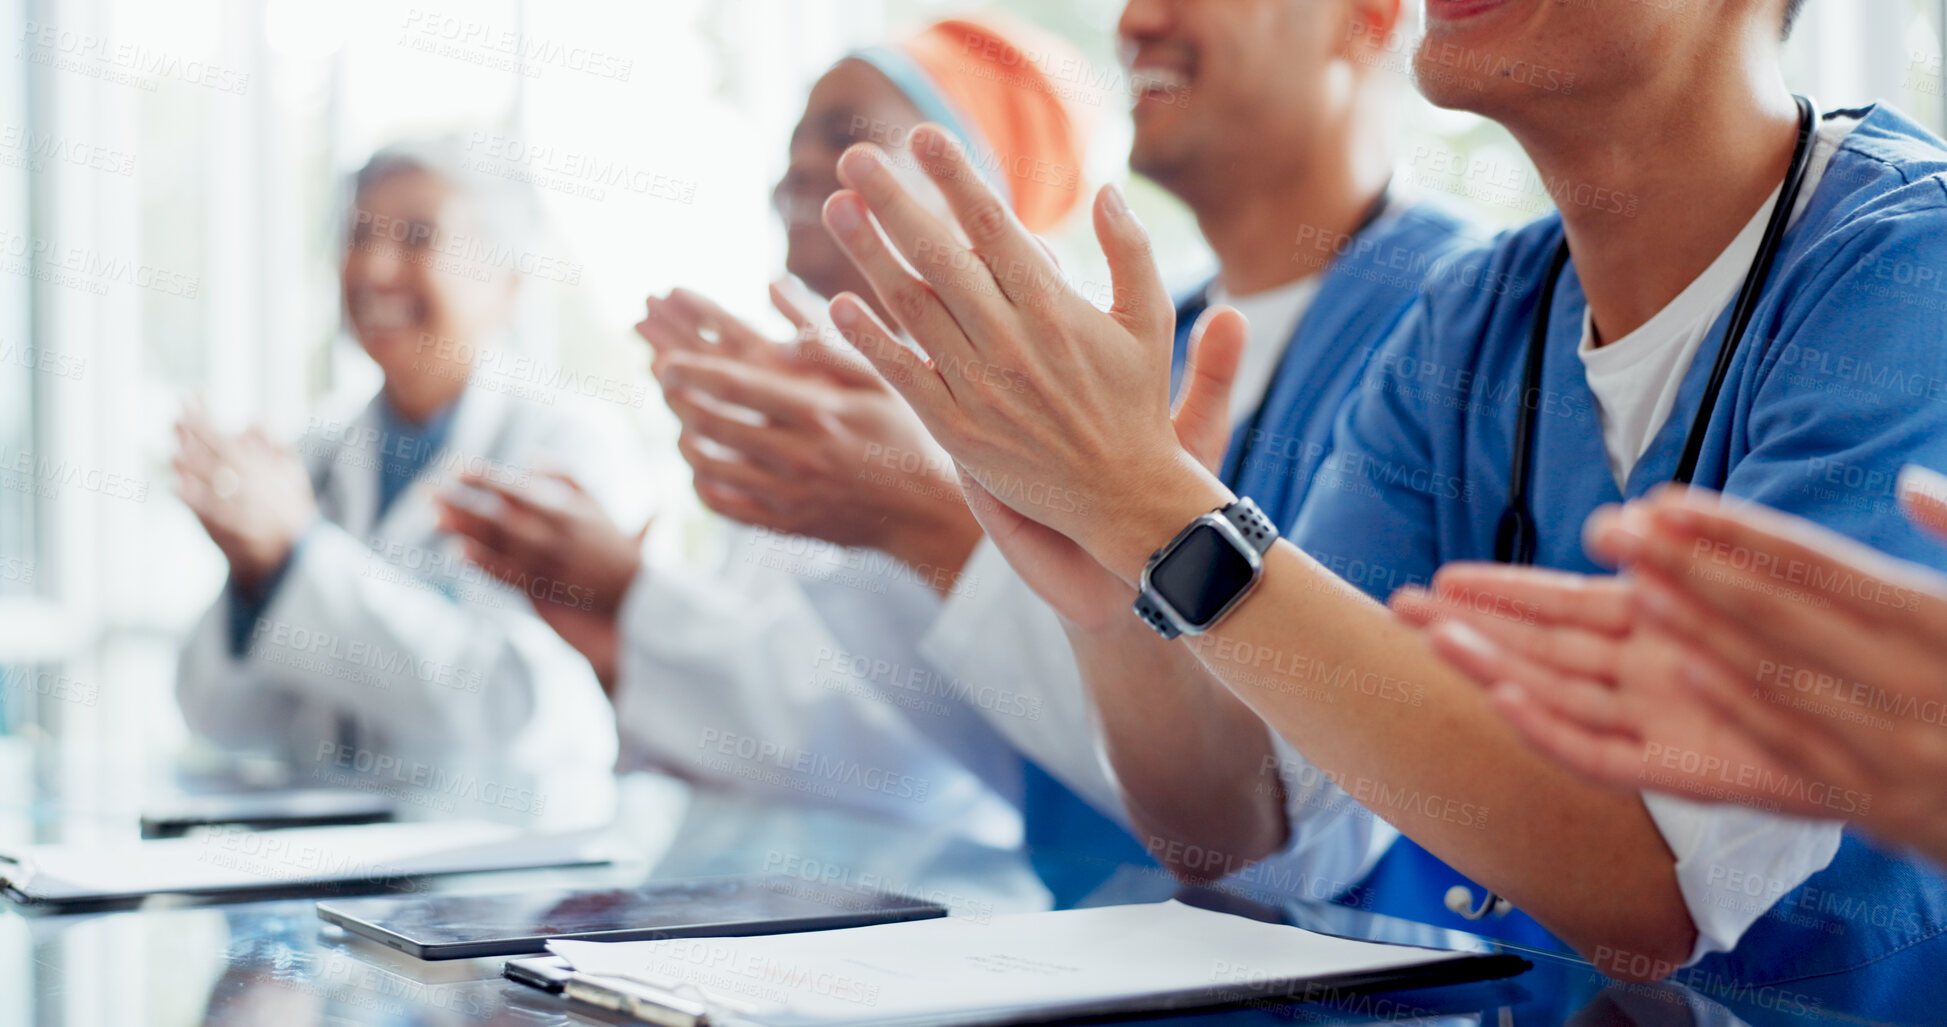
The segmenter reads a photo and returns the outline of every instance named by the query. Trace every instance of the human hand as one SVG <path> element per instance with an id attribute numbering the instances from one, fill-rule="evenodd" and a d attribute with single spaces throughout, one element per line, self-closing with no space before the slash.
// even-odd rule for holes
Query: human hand
<path id="1" fill-rule="evenodd" d="M 1126 582 L 1135 582 L 1149 554 L 1194 517 L 1229 502 L 1230 495 L 1178 442 L 1167 411 L 1173 309 L 1156 270 L 1146 234 L 1115 189 L 1103 189 L 1094 205 L 1095 225 L 1112 274 L 1114 303 L 1103 313 L 1063 282 L 1048 254 L 985 185 L 957 142 L 931 124 L 914 131 L 912 152 L 943 193 L 967 244 L 905 189 L 875 146 L 855 145 L 840 159 L 840 175 L 849 187 L 827 200 L 826 223 L 925 357 L 910 352 L 858 296 L 840 295 L 830 305 L 834 321 L 901 394 L 974 483 L 1008 509 L 1074 540 Z"/>
<path id="2" fill-rule="evenodd" d="M 1093 632 L 1118 623 L 1140 624 L 1128 614 L 1135 591 L 1071 539 L 1001 503 L 964 473 L 960 478 L 971 508 L 1010 565 L 1072 628 Z M 1183 394 L 1171 419 L 1179 442 L 1206 468 L 1215 471 L 1225 455 L 1230 433 L 1229 395 L 1248 336 L 1248 323 L 1234 308 L 1218 307 L 1207 311 L 1193 329 Z"/>
<path id="3" fill-rule="evenodd" d="M 1679 638 L 1635 615 L 1631 581 L 1499 564 L 1457 563 L 1440 569 L 1430 590 L 1402 589 L 1389 604 L 1404 621 L 1423 629 L 1435 653 L 1488 689 L 1495 708 L 1527 742 L 1585 778 L 1623 789 L 1665 791 L 1799 815 L 1832 817 L 1850 815 L 1859 797 L 1834 792 L 1778 763 L 1725 718 L 1688 695 L 1679 675 L 1688 651 Z"/>
<path id="4" fill-rule="evenodd" d="M 1590 548 L 1624 562 L 1637 582 L 1635 612 L 1686 644 L 1687 654 L 1678 674 L 1689 702 L 1726 721 L 1780 771 L 1859 800 L 1862 809 L 1843 811 L 1885 837 L 1920 846 L 1947 863 L 1947 695 L 1947 578 L 1876 551 L 1816 525 L 1755 505 L 1729 501 L 1701 489 L 1662 489 L 1621 514 L 1610 510 L 1590 521 Z M 1902 476 L 1901 498 L 1910 518 L 1937 534 L 1947 535 L 1947 493 L 1937 475 L 1915 469 Z"/>
<path id="5" fill-rule="evenodd" d="M 178 493 L 228 560 L 234 585 L 248 591 L 255 590 L 284 564 L 299 537 L 320 517 L 307 472 L 294 450 L 273 442 L 258 428 L 234 436 L 218 431 L 199 404 L 187 404 L 175 427 L 179 450 L 171 463 L 178 477 Z"/>
<path id="6" fill-rule="evenodd" d="M 558 486 L 544 490 L 515 486 L 475 474 L 462 475 L 460 485 L 490 494 L 493 504 L 479 504 L 448 495 L 438 497 L 440 528 L 462 537 L 466 557 L 496 578 L 526 593 L 544 619 L 560 608 L 613 618 L 641 565 L 641 540 L 647 526 L 631 536 L 609 519 L 605 510 L 570 476 L 550 472 L 542 477 Z"/>

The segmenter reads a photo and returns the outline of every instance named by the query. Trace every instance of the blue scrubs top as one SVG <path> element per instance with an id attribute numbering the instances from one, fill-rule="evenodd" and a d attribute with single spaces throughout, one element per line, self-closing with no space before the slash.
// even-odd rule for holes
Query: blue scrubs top
<path id="1" fill-rule="evenodd" d="M 1484 243 L 1486 234 L 1472 223 L 1432 203 L 1395 203 L 1355 236 L 1305 243 L 1302 260 L 1316 253 L 1329 262 L 1318 292 L 1286 343 L 1259 413 L 1234 433 L 1223 474 L 1232 487 L 1253 497 L 1282 528 L 1289 528 L 1327 446 L 1334 416 L 1373 352 L 1389 337 L 1428 279 L 1459 271 L 1458 257 Z M 1125 864 L 1155 868 L 1145 848 L 1118 824 L 1099 813 L 1032 762 L 1025 767 L 1024 832 L 1037 871 L 1062 907 L 1078 902 Z M 1180 380 L 1192 327 L 1207 305 L 1207 286 L 1178 303 L 1173 378 Z"/>
<path id="2" fill-rule="evenodd" d="M 1709 422 L 1694 482 L 1802 516 L 1905 559 L 1947 568 L 1947 551 L 1909 525 L 1895 508 L 1894 483 L 1902 464 L 1947 465 L 1947 145 L 1894 110 L 1865 109 L 1789 234 Z M 1508 494 L 1510 453 L 1531 319 L 1549 260 L 1564 234 L 1558 215 L 1507 234 L 1470 260 L 1470 271 L 1435 280 L 1356 385 L 1334 429 L 1333 447 L 1290 536 L 1315 558 L 1381 600 L 1404 583 L 1424 583 L 1447 560 L 1492 560 L 1496 525 Z M 1852 1009 L 1895 999 L 1913 1009 L 1947 1002 L 1947 887 L 1938 871 L 1867 845 L 1849 831 L 1836 859 L 1756 921 L 1735 950 L 1681 972 L 1741 988 L 1811 980 L 1864 966 L 1844 979 Z M 1729 316 L 1721 315 L 1681 384 L 1675 410 L 1619 491 L 1606 459 L 1598 408 L 1577 355 L 1586 302 L 1571 262 L 1555 293 L 1535 429 L 1531 501 L 1538 524 L 1537 565 L 1599 573 L 1581 547 L 1581 525 L 1597 506 L 1640 495 L 1671 476 Z M 1462 877 L 1403 838 L 1369 881 L 1378 911 L 1491 934 L 1518 935 L 1535 929 L 1521 914 L 1469 925 L 1443 908 L 1444 892 Z"/>

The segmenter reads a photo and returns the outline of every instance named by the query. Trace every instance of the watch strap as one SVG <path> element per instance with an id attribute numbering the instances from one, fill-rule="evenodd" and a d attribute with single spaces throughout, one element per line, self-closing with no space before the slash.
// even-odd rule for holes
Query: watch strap
<path id="1" fill-rule="evenodd" d="M 1229 522 L 1260 557 L 1270 549 L 1280 534 L 1274 522 L 1248 497 L 1238 497 L 1235 501 L 1213 512 Z M 1172 640 L 1183 634 L 1177 620 L 1166 611 L 1160 598 L 1153 589 L 1145 589 L 1138 594 L 1134 607 L 1136 613 L 1165 640 Z"/>
<path id="2" fill-rule="evenodd" d="M 1260 556 L 1264 555 L 1278 539 L 1280 533 L 1277 527 L 1249 497 L 1239 497 L 1236 501 L 1216 511 L 1233 525 Z"/>

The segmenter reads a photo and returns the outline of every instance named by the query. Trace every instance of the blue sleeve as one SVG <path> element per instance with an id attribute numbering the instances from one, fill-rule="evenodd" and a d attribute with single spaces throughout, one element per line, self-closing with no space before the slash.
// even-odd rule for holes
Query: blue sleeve
<path id="1" fill-rule="evenodd" d="M 308 530 L 299 535 L 281 564 L 255 589 L 245 589 L 232 582 L 229 588 L 229 639 L 230 653 L 233 658 L 240 658 L 246 654 L 253 630 L 262 613 L 269 607 L 289 569 L 299 557 L 312 532 Z"/>
<path id="2" fill-rule="evenodd" d="M 1752 402 L 1740 437 L 1733 437 L 1731 450 L 1744 452 L 1724 479 L 1724 491 L 1806 518 L 1901 558 L 1947 569 L 1947 551 L 1909 524 L 1899 511 L 1895 483 L 1902 466 L 1910 462 L 1947 470 L 1947 292 L 1940 286 L 1947 271 L 1947 233 L 1939 207 L 1929 215 L 1881 218 L 1830 248 L 1817 270 L 1786 286 L 1806 299 L 1786 302 L 1766 352 L 1745 369 Z"/>
<path id="3" fill-rule="evenodd" d="M 1436 469 L 1423 390 L 1407 372 L 1428 345 L 1430 316 L 1425 298 L 1411 308 L 1388 339 L 1375 353 L 1344 402 L 1332 430 L 1330 450 L 1318 468 L 1289 538 L 1327 569 L 1382 602 L 1398 587 L 1428 582 L 1439 561 L 1436 484 L 1442 477 Z"/>

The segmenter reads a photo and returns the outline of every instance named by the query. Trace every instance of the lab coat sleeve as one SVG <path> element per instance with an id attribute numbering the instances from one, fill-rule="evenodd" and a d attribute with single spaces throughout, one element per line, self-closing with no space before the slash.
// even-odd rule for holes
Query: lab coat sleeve
<path id="1" fill-rule="evenodd" d="M 612 722 L 592 688 L 547 687 L 546 682 L 590 674 L 584 661 L 533 616 L 523 596 L 499 589 L 468 599 L 451 598 L 386 561 L 337 526 L 321 523 L 295 557 L 278 592 L 252 628 L 247 654 L 229 665 L 213 664 L 206 653 L 213 624 L 219 645 L 224 611 L 213 609 L 186 656 L 181 691 L 191 727 L 219 741 L 242 741 L 252 734 L 277 731 L 276 703 L 297 700 L 328 707 L 360 724 L 376 725 L 395 759 L 472 767 L 495 763 L 555 775 L 613 763 Z M 317 761 L 320 753 L 297 751 L 295 758 Z"/>
<path id="2" fill-rule="evenodd" d="M 1755 323 L 1746 344 L 1766 347 L 1760 358 L 1746 362 L 1737 385 L 1749 412 L 1705 441 L 1736 457 L 1723 491 L 1810 520 L 1897 556 L 1938 568 L 1947 567 L 1947 551 L 1909 524 L 1898 509 L 1895 482 L 1906 462 L 1947 469 L 1947 293 L 1937 288 L 1940 269 L 1947 268 L 1947 242 L 1938 208 L 1930 219 L 1883 220 L 1823 245 L 1814 259 L 1801 260 L 1783 286 L 1794 294 L 1771 326 Z M 1840 845 L 1841 817 L 1866 815 L 1871 798 L 1837 788 L 1825 793 L 1834 820 L 1783 817 L 1747 807 L 1710 805 L 1664 796 L 1646 796 L 1646 803 L 1677 858 L 1678 881 L 1700 933 L 1695 956 L 1729 949 L 1769 907 L 1744 891 L 1758 880 L 1769 899 L 1788 893 L 1830 862 Z"/>
<path id="3" fill-rule="evenodd" d="M 993 798 L 979 781 L 923 734 L 870 676 L 851 673 L 849 654 L 826 625 L 799 575 L 805 541 L 716 522 L 717 540 L 686 556 L 653 558 L 638 575 L 620 611 L 623 637 L 615 702 L 627 765 L 633 762 L 685 777 L 795 801 L 817 800 L 912 822 L 962 825 L 969 809 Z"/>
<path id="4" fill-rule="evenodd" d="M 1058 617 L 1011 568 L 995 546 L 983 538 L 961 573 L 962 586 L 948 600 L 920 645 L 922 654 L 953 678 L 1012 746 L 1106 815 L 1126 826 L 1130 822 L 1114 771 L 1099 740 L 1099 720 Z M 1291 829 L 1286 846 L 1262 864 L 1239 872 L 1232 884 L 1288 896 L 1329 899 L 1354 887 L 1396 836 L 1396 832 L 1342 792 L 1284 742 L 1272 734 Z"/>

